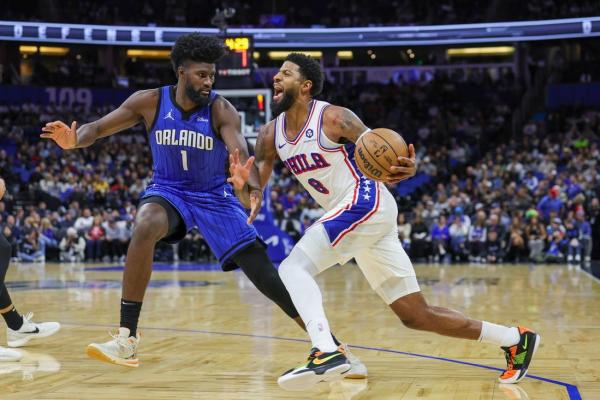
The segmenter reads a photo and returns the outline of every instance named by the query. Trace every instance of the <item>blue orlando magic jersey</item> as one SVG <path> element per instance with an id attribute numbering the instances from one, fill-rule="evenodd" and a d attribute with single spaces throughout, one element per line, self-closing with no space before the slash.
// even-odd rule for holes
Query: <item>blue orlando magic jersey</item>
<path id="1" fill-rule="evenodd" d="M 211 105 L 217 95 L 214 91 L 210 93 L 210 103 L 206 106 L 185 112 L 175 102 L 173 86 L 160 87 L 159 107 L 153 124 L 149 132 L 149 138 L 151 146 L 153 159 L 153 183 L 169 186 L 184 190 L 199 191 L 210 191 L 223 186 L 226 182 L 226 168 L 228 157 L 228 151 L 225 145 L 212 128 Z"/>

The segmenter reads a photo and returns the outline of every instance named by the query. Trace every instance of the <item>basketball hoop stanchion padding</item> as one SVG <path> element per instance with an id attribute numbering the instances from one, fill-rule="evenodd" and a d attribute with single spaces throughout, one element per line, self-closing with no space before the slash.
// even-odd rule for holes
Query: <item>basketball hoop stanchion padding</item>
<path id="1" fill-rule="evenodd" d="M 215 89 L 216 92 L 224 97 L 234 104 L 240 114 L 242 121 L 242 132 L 245 137 L 252 140 L 257 138 L 258 132 L 258 126 L 264 125 L 271 120 L 272 116 L 271 111 L 271 107 L 272 93 L 270 89 Z M 246 109 L 239 105 L 236 105 L 236 99 L 242 99 L 249 100 L 254 102 L 259 114 L 254 118 L 250 118 Z"/>

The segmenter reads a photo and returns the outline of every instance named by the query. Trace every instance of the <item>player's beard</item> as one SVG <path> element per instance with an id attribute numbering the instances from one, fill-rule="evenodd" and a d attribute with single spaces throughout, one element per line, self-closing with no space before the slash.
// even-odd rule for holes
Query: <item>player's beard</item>
<path id="1" fill-rule="evenodd" d="M 283 95 L 279 103 L 274 100 L 271 101 L 271 109 L 273 116 L 277 116 L 283 112 L 287 111 L 294 103 L 296 99 L 296 96 L 291 89 L 288 91 L 284 91 Z"/>
<path id="2" fill-rule="evenodd" d="M 200 93 L 200 92 L 195 90 L 192 85 L 185 85 L 185 93 L 188 98 L 193 102 L 199 106 L 205 107 L 204 106 L 208 105 L 209 101 L 209 96 L 205 96 Z"/>

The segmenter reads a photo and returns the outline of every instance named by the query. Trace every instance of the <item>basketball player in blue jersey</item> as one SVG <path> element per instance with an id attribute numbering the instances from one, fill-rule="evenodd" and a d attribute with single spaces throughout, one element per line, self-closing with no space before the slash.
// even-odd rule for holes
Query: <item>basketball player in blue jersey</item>
<path id="1" fill-rule="evenodd" d="M 225 99 L 212 91 L 215 75 L 215 63 L 226 52 L 221 39 L 192 33 L 178 38 L 172 50 L 171 59 L 177 78 L 177 85 L 136 92 L 118 108 L 100 119 L 77 128 L 75 121 L 69 126 L 60 121 L 48 123 L 43 129 L 42 138 L 53 139 L 63 150 L 90 146 L 98 139 L 142 123 L 146 126 L 153 156 L 153 178 L 140 202 L 133 233 L 126 259 L 123 282 L 119 333 L 106 343 L 90 344 L 87 348 L 88 355 L 99 360 L 129 367 L 138 367 L 137 348 L 139 340 L 137 328 L 143 298 L 151 275 L 154 246 L 160 239 L 173 244 L 182 239 L 189 230 L 196 226 L 205 238 L 225 271 L 239 267 L 262 293 L 277 304 L 303 328 L 303 323 L 253 226 L 249 225 L 261 209 L 262 193 L 256 168 L 252 167 L 253 158 L 249 158 L 247 146 L 240 130 L 240 118 L 234 107 Z M 248 218 L 227 180 L 227 162 L 230 154 L 235 161 L 234 176 L 241 174 L 250 184 L 243 183 L 235 192 L 251 213 Z M 357 378 L 366 376 L 366 368 L 355 358 L 355 374 Z"/>
<path id="2" fill-rule="evenodd" d="M 291 53 L 274 77 L 273 110 L 277 118 L 261 128 L 255 151 L 262 185 L 267 183 L 277 158 L 281 159 L 315 200 L 326 210 L 325 215 L 309 228 L 279 268 L 279 273 L 305 323 L 313 346 L 307 361 L 283 374 L 278 380 L 281 387 L 290 390 L 305 390 L 317 382 L 339 379 L 350 369 L 343 350 L 331 340 L 328 321 L 323 308 L 321 292 L 313 276 L 338 263 L 343 264 L 353 258 L 373 288 L 407 327 L 453 337 L 481 341 L 501 346 L 506 356 L 507 368 L 499 378 L 501 383 L 516 383 L 525 376 L 532 357 L 540 342 L 540 335 L 524 327 L 508 327 L 469 318 L 454 310 L 428 305 L 420 290 L 411 261 L 404 251 L 397 235 L 397 203 L 384 184 L 367 179 L 358 169 L 354 160 L 354 145 L 360 136 L 369 130 L 351 110 L 313 99 L 322 92 L 323 76 L 319 63 L 305 55 Z M 417 170 L 414 147 L 409 145 L 410 158 L 399 157 L 399 166 L 391 166 L 389 182 L 395 183 L 413 176 Z"/>

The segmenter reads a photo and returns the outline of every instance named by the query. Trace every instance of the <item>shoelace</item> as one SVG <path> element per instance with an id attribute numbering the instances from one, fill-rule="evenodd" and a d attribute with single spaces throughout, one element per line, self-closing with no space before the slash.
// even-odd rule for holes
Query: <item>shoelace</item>
<path id="1" fill-rule="evenodd" d="M 132 343 L 129 339 L 130 338 L 125 338 L 121 337 L 118 333 L 114 334 L 109 331 L 108 330 L 108 334 L 116 341 L 119 346 L 125 347 L 133 351 L 136 343 Z"/>
<path id="2" fill-rule="evenodd" d="M 133 348 L 133 344 L 126 338 L 121 337 L 118 333 L 114 334 L 109 331 L 108 333 L 115 341 L 119 346 L 130 349 L 131 351 Z"/>
<path id="3" fill-rule="evenodd" d="M 23 323 L 31 323 L 31 319 L 33 318 L 33 312 L 29 312 L 24 316 L 23 317 Z"/>
<path id="4" fill-rule="evenodd" d="M 307 359 L 307 361 L 309 361 L 318 357 L 325 354 L 317 349 L 316 349 L 312 351 Z M 345 345 L 340 345 L 337 350 L 338 351 L 343 354 L 346 355 L 346 350 L 344 346 Z"/>
<path id="5" fill-rule="evenodd" d="M 311 352 L 307 359 L 307 361 L 310 361 L 318 357 L 323 354 L 322 352 L 317 350 L 318 351 L 315 351 Z"/>

